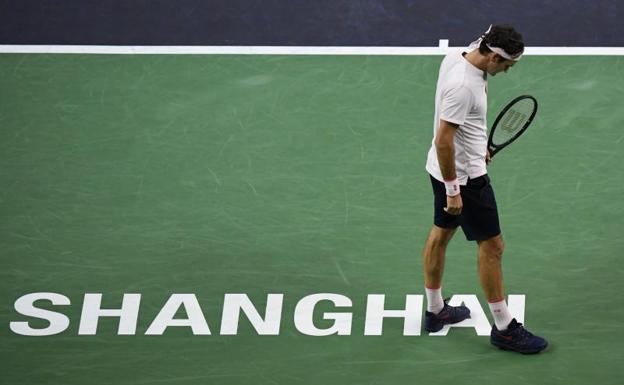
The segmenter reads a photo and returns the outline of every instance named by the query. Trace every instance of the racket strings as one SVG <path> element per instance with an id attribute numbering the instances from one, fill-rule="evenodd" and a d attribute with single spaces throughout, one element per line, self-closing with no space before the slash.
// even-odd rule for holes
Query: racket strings
<path id="1" fill-rule="evenodd" d="M 525 99 L 513 105 L 513 107 L 507 110 L 501 118 L 499 122 L 500 127 L 493 132 L 492 143 L 495 145 L 502 145 L 516 136 L 523 128 L 532 115 L 534 107 L 534 104 L 531 100 Z"/>
<path id="2" fill-rule="evenodd" d="M 504 117 L 501 123 L 502 124 L 501 128 L 511 134 L 515 133 L 518 129 L 522 127 L 523 123 L 528 119 L 528 115 L 520 111 L 516 111 L 515 109 L 510 109 L 508 113 Z"/>

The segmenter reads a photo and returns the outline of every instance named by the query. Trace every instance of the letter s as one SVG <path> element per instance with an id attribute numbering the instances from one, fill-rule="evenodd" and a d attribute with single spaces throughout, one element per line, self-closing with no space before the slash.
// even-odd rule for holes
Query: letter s
<path id="1" fill-rule="evenodd" d="M 47 320 L 51 324 L 45 328 L 39 329 L 31 328 L 27 321 L 14 321 L 10 322 L 10 329 L 17 334 L 29 336 L 47 336 L 57 334 L 65 331 L 68 327 L 70 322 L 68 317 L 61 313 L 51 311 L 38 308 L 34 306 L 34 302 L 40 300 L 48 300 L 54 305 L 70 305 L 70 300 L 66 296 L 55 293 L 42 292 L 40 293 L 32 293 L 24 295 L 16 300 L 14 307 L 18 313 L 25 316 Z"/>

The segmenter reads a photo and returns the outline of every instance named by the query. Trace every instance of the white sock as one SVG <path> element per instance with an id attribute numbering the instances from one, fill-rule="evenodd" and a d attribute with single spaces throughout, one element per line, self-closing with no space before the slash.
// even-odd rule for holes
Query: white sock
<path id="1" fill-rule="evenodd" d="M 511 322 L 513 317 L 511 315 L 506 304 L 505 300 L 493 303 L 489 303 L 489 307 L 494 318 L 495 324 L 496 324 L 496 328 L 500 331 L 506 330 L 508 326 Z"/>
<path id="2" fill-rule="evenodd" d="M 444 308 L 444 304 L 442 295 L 442 291 L 441 287 L 437 289 L 430 289 L 426 287 L 425 288 L 427 300 L 427 311 L 432 313 L 437 314 Z"/>

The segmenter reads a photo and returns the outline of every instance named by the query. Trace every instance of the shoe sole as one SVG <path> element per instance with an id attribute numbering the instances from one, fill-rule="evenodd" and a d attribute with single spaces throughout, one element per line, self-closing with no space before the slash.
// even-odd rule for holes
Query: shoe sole
<path id="1" fill-rule="evenodd" d="M 548 347 L 548 343 L 542 347 L 538 349 L 526 350 L 521 350 L 508 346 L 504 345 L 500 345 L 492 342 L 492 346 L 493 345 L 500 349 L 500 350 L 511 351 L 527 355 L 535 354 L 539 353 Z"/>
<path id="2" fill-rule="evenodd" d="M 449 325 L 458 323 L 466 319 L 470 318 L 470 312 L 466 317 L 456 321 L 452 322 L 443 321 L 439 324 L 436 326 L 440 326 L 434 329 L 430 329 L 425 326 L 424 328 L 425 330 L 426 331 L 430 333 L 434 333 L 439 331 L 443 329 L 444 325 Z"/>
<path id="3" fill-rule="evenodd" d="M 429 333 L 434 333 L 439 331 L 443 328 L 444 324 L 439 327 L 440 328 L 434 329 L 430 329 L 426 327 L 425 326 L 425 331 Z"/>

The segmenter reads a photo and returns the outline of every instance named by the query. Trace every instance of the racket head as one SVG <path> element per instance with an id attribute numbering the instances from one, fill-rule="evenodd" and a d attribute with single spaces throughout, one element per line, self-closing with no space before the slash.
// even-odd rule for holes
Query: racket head
<path id="1" fill-rule="evenodd" d="M 495 120 L 489 135 L 488 142 L 488 148 L 491 157 L 502 149 L 510 144 L 526 131 L 537 113 L 538 105 L 537 101 L 532 95 L 522 95 L 517 97 L 508 103 L 499 114 Z"/>

